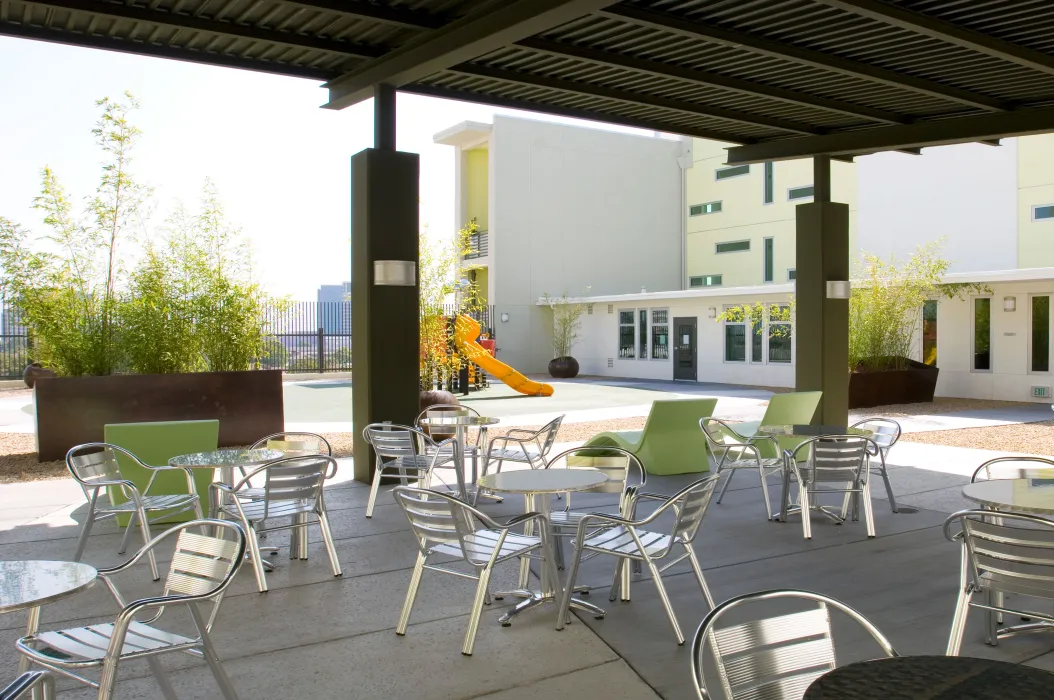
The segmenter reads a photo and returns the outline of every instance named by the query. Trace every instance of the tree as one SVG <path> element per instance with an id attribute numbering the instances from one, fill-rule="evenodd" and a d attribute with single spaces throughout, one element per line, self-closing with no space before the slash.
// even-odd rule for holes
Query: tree
<path id="1" fill-rule="evenodd" d="M 581 327 L 581 317 L 584 310 L 582 304 L 570 300 L 566 291 L 558 298 L 552 297 L 547 293 L 543 295 L 543 301 L 552 310 L 554 319 L 553 336 L 553 348 L 554 358 L 569 357 L 572 349 L 578 340 Z"/>

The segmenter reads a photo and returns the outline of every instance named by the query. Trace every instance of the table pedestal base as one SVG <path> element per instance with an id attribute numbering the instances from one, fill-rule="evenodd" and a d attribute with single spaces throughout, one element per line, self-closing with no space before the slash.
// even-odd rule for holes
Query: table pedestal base
<path id="1" fill-rule="evenodd" d="M 524 599 L 499 618 L 499 623 L 504 627 L 510 626 L 514 617 L 525 611 L 529 610 L 545 603 L 559 603 L 558 596 L 528 589 L 519 589 L 511 591 L 503 592 L 494 595 L 495 600 L 500 600 L 506 596 Z M 602 619 L 607 612 L 603 609 L 578 598 L 572 597 L 570 603 L 571 608 L 582 610 L 591 614 L 597 619 Z M 588 587 L 576 587 L 575 592 L 588 592 Z"/>

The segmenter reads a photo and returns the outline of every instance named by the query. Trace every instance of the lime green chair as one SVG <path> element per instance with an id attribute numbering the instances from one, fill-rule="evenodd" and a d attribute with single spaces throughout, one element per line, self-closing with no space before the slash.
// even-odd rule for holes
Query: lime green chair
<path id="1" fill-rule="evenodd" d="M 792 425 L 811 424 L 822 397 L 821 391 L 778 394 L 773 395 L 762 420 L 728 424 L 739 434 L 749 437 L 755 435 L 761 425 Z M 777 439 L 783 450 L 794 450 L 805 438 L 783 437 Z M 768 442 L 760 444 L 763 457 L 778 457 L 773 453 L 774 447 Z"/>
<path id="2" fill-rule="evenodd" d="M 712 416 L 717 403 L 717 398 L 704 399 L 662 400 L 654 402 L 643 429 L 638 431 L 601 432 L 585 443 L 584 447 L 617 447 L 633 453 L 642 463 L 648 474 L 663 475 L 705 472 L 709 471 L 708 449 L 705 437 L 699 427 L 699 419 Z"/>
<path id="3" fill-rule="evenodd" d="M 178 455 L 216 450 L 218 446 L 219 420 L 193 420 L 189 421 L 176 421 L 108 424 L 104 426 L 104 441 L 126 449 L 149 465 L 167 465 L 169 460 Z M 187 493 L 186 473 L 159 473 L 150 491 L 151 495 Z M 126 456 L 118 453 L 117 458 L 122 474 L 139 488 L 144 490 L 152 473 L 136 464 Z M 208 512 L 209 485 L 214 479 L 214 469 L 194 469 L 195 486 L 204 510 Z M 189 512 L 167 518 L 160 522 L 180 522 L 193 519 L 195 513 Z M 120 489 L 110 487 L 109 492 L 114 504 L 127 500 Z M 129 515 L 120 514 L 117 523 L 123 527 L 127 526 Z"/>

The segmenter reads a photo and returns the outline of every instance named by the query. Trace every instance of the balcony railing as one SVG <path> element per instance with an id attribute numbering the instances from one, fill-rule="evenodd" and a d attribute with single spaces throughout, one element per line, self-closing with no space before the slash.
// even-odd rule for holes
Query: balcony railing
<path id="1" fill-rule="evenodd" d="M 475 259 L 488 257 L 488 231 L 480 231 L 470 235 L 468 249 L 462 259 Z"/>

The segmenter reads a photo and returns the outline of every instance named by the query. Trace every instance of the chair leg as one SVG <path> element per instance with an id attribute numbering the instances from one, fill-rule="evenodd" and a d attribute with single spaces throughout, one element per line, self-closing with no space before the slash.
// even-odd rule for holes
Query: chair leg
<path id="1" fill-rule="evenodd" d="M 998 634 L 997 613 L 989 608 L 985 610 L 986 615 L 985 619 L 986 623 L 986 644 L 992 646 L 998 646 Z M 995 595 L 991 590 L 986 588 L 984 592 L 986 605 L 991 606 L 995 603 Z"/>
<path id="2" fill-rule="evenodd" d="M 220 660 L 210 636 L 206 628 L 206 624 L 197 605 L 192 603 L 189 607 L 196 626 L 199 632 L 202 643 L 202 654 L 209 666 L 225 700 L 239 700 L 238 695 Z"/>
<path id="3" fill-rule="evenodd" d="M 152 538 L 149 523 L 146 512 L 143 508 L 139 508 L 138 512 L 140 528 L 145 545 L 149 544 Z M 157 565 L 156 558 L 153 548 L 147 550 L 147 555 L 152 575 L 154 581 L 160 581 L 160 576 Z"/>
<path id="4" fill-rule="evenodd" d="M 875 533 L 874 518 L 869 479 L 862 481 L 860 496 L 863 502 L 864 517 L 867 530 L 867 534 L 869 538 L 875 538 Z"/>
<path id="5" fill-rule="evenodd" d="M 367 504 L 365 516 L 368 518 L 372 518 L 373 513 L 382 477 L 382 469 L 379 464 L 376 469 Z"/>
<path id="6" fill-rule="evenodd" d="M 268 585 L 264 573 L 264 568 L 256 532 L 252 525 L 243 523 L 247 525 L 248 534 L 247 538 L 247 542 L 257 584 L 259 592 L 264 593 L 268 591 Z M 291 536 L 295 536 L 294 532 Z"/>
<path id="7" fill-rule="evenodd" d="M 970 602 L 972 595 L 972 591 L 967 588 L 960 588 L 950 632 L 946 655 L 951 656 L 957 656 L 960 650 L 970 606 Z"/>
<path id="8" fill-rule="evenodd" d="M 118 554 L 124 555 L 127 551 L 131 536 L 131 534 L 134 530 L 138 520 L 138 513 L 137 511 L 130 514 L 128 523 L 121 541 Z"/>
<path id="9" fill-rule="evenodd" d="M 423 552 L 419 552 L 411 577 L 405 601 L 396 628 L 396 634 L 400 636 L 405 635 L 415 599 L 419 588 L 427 556 Z"/>
<path id="10" fill-rule="evenodd" d="M 335 577 L 342 576 L 342 570 L 339 561 L 327 515 L 324 511 L 318 513 L 318 520 L 327 554 L 330 560 L 332 572 Z M 306 558 L 306 544 L 302 542 L 302 558 Z M 305 535 L 304 539 L 306 539 L 307 527 L 301 528 Z"/>
<path id="11" fill-rule="evenodd" d="M 195 501 L 194 507 L 196 519 L 204 519 L 204 515 L 201 503 L 201 499 L 199 495 Z"/>
<path id="12" fill-rule="evenodd" d="M 716 504 L 720 504 L 728 488 L 733 477 L 737 470 L 734 468 L 732 468 L 727 470 L 729 473 L 716 500 Z"/>
<path id="13" fill-rule="evenodd" d="M 645 557 L 645 562 L 649 569 L 651 574 L 657 591 L 665 609 L 679 645 L 683 645 L 685 640 L 666 590 L 663 584 L 660 573 L 654 562 Z"/>
<path id="14" fill-rule="evenodd" d="M 475 638 L 488 592 L 489 581 L 492 568 L 488 565 L 480 572 L 478 584 L 462 650 L 462 655 L 471 656 L 473 652 Z"/>
<path id="15" fill-rule="evenodd" d="M 570 613 L 570 603 L 573 593 L 577 575 L 583 552 L 581 544 L 576 542 L 574 554 L 571 567 L 566 580 L 562 594 L 559 599 L 558 614 L 556 629 L 562 630 L 565 624 L 571 622 Z M 618 569 L 616 566 L 616 578 Z"/>
<path id="16" fill-rule="evenodd" d="M 715 607 L 714 600 L 710 592 L 698 559 L 691 545 L 686 543 L 684 546 L 688 555 L 689 560 L 703 594 L 711 610 Z"/>
<path id="17" fill-rule="evenodd" d="M 107 655 L 102 666 L 102 672 L 99 681 L 97 700 L 111 700 L 117 680 L 117 671 L 120 658 Z"/>
<path id="18" fill-rule="evenodd" d="M 617 599 L 621 589 L 622 576 L 623 568 L 626 564 L 627 560 L 622 558 L 618 558 L 615 569 L 609 595 L 609 601 L 614 603 Z"/>
<path id="19" fill-rule="evenodd" d="M 81 559 L 86 548 L 87 542 L 95 520 L 94 503 L 91 503 L 79 536 L 76 551 L 73 558 L 73 561 L 79 562 Z"/>
<path id="20" fill-rule="evenodd" d="M 768 486 L 764 468 L 759 465 L 758 469 L 760 477 L 761 485 L 765 506 L 768 521 L 772 519 L 772 513 Z"/>
<path id="21" fill-rule="evenodd" d="M 175 692 L 167 675 L 159 659 L 155 655 L 147 656 L 147 660 L 151 671 L 159 685 L 165 700 L 179 700 L 178 696 Z"/>
<path id="22" fill-rule="evenodd" d="M 803 482 L 799 482 L 799 499 L 802 519 L 803 533 L 805 539 L 811 539 L 812 535 L 811 530 L 811 510 L 810 497 L 807 484 Z"/>
<path id="23" fill-rule="evenodd" d="M 885 461 L 885 451 L 879 449 L 880 465 L 880 471 L 892 512 L 897 513 L 899 512 L 897 503 L 890 482 Z"/>
<path id="24" fill-rule="evenodd" d="M 558 536 L 554 532 L 553 543 L 554 555 L 556 566 L 558 570 L 565 570 L 565 564 L 563 544 L 563 538 Z"/>

